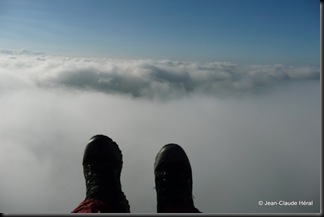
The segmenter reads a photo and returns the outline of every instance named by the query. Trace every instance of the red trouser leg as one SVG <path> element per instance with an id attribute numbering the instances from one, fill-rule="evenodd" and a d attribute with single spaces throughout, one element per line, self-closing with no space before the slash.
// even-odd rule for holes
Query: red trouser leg
<path id="1" fill-rule="evenodd" d="M 109 207 L 105 202 L 93 199 L 86 199 L 78 205 L 72 212 L 73 213 L 112 213 L 113 211 L 112 207 Z"/>

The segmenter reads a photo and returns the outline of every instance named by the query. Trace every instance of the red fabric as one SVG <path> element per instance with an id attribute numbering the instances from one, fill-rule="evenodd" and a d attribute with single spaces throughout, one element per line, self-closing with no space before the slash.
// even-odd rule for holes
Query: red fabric
<path id="1" fill-rule="evenodd" d="M 112 212 L 112 208 L 110 207 L 104 202 L 98 200 L 92 199 L 86 199 L 78 205 L 72 212 L 73 213 L 108 213 Z"/>
<path id="2" fill-rule="evenodd" d="M 73 213 L 112 213 L 114 212 L 112 207 L 110 207 L 104 202 L 99 200 L 91 199 L 86 199 L 78 205 L 72 212 Z M 193 207 L 194 208 L 178 207 L 165 207 L 162 212 L 165 213 L 201 213 L 199 210 Z"/>

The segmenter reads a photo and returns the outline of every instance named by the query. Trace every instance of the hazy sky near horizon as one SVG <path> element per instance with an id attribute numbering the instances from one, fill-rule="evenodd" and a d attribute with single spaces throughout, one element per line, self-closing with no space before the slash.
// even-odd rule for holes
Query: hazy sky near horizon
<path id="1" fill-rule="evenodd" d="M 319 1 L 296 1 L 228 0 L 224 1 L 178 0 L 147 1 L 143 0 L 68 1 L 26 0 L 0 0 L 0 170 L 2 177 L 0 184 L 0 212 L 18 214 L 62 214 L 71 212 L 85 197 L 85 186 L 81 164 L 84 148 L 89 139 L 96 134 L 105 134 L 118 143 L 123 153 L 124 163 L 121 182 L 133 213 L 156 213 L 156 199 L 153 168 L 155 156 L 163 145 L 171 142 L 180 144 L 186 151 L 192 164 L 195 206 L 205 213 L 315 213 L 320 211 L 321 127 L 321 98 Z M 314 201 L 312 206 L 259 206 L 258 201 Z"/>

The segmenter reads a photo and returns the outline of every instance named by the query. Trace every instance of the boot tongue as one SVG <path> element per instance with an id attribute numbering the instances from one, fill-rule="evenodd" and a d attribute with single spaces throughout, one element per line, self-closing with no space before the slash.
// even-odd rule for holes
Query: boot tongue
<path id="1" fill-rule="evenodd" d="M 121 184 L 120 184 L 118 171 L 108 164 L 90 164 L 84 166 L 84 173 L 86 181 L 87 193 L 87 198 L 100 199 L 100 200 L 109 201 L 113 200 L 118 194 L 121 190 Z"/>
<path id="2" fill-rule="evenodd" d="M 181 172 L 175 173 L 173 170 L 172 172 L 168 171 L 169 172 L 162 172 L 158 174 L 157 174 L 156 178 L 158 179 L 157 184 L 157 188 L 159 192 L 159 196 L 158 201 L 159 199 L 159 204 L 163 204 L 167 206 L 171 205 L 172 206 L 191 207 L 193 203 L 192 194 L 192 186 L 191 179 L 189 178 L 187 173 Z"/>

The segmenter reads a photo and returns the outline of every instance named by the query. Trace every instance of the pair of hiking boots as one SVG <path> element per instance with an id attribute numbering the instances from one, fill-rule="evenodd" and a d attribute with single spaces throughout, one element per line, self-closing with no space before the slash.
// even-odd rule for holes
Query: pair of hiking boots
<path id="1" fill-rule="evenodd" d="M 121 151 L 116 143 L 110 138 L 104 135 L 97 135 L 91 138 L 85 149 L 83 160 L 83 170 L 86 183 L 86 198 L 79 206 L 72 211 L 73 213 L 84 212 L 99 212 L 122 213 L 130 213 L 130 207 L 125 195 L 122 190 L 120 179 L 123 161 Z M 199 213 L 200 211 L 194 207 L 192 192 L 192 172 L 189 160 L 185 152 L 182 147 L 176 144 L 167 144 L 159 151 L 155 159 L 154 167 L 155 179 L 155 186 L 157 194 L 157 213 Z"/>

